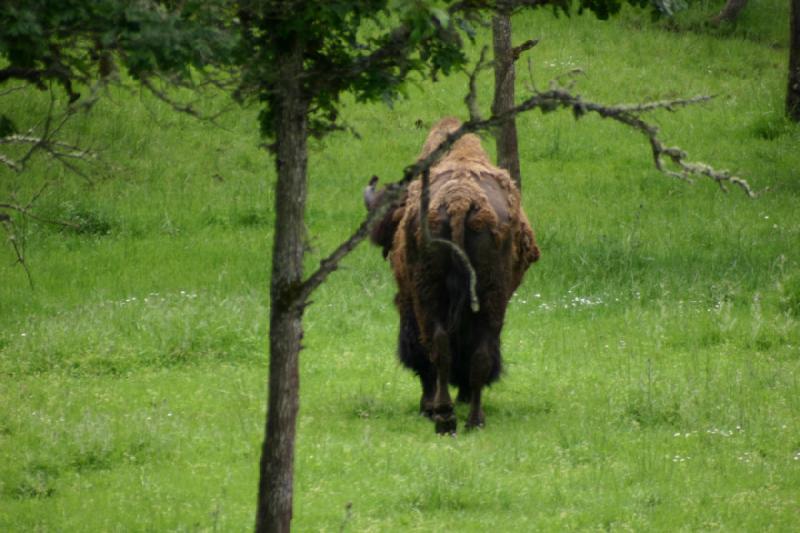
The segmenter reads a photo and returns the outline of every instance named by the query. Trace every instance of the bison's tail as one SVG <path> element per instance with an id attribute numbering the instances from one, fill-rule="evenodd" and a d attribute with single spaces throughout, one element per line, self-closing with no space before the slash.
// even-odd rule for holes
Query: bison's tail
<path id="1" fill-rule="evenodd" d="M 468 305 L 473 313 L 478 313 L 479 305 L 476 288 L 477 279 L 475 271 L 467 254 L 465 244 L 466 221 L 472 209 L 451 214 L 450 219 L 451 235 L 452 241 L 448 243 L 450 247 L 451 267 L 447 275 L 446 284 L 449 298 L 448 320 L 450 329 L 461 322 L 461 315 Z"/>

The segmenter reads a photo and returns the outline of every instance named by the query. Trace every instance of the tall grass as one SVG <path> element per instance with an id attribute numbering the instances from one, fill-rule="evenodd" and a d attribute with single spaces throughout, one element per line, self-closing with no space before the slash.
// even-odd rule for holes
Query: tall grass
<path id="1" fill-rule="evenodd" d="M 667 143 L 683 146 L 691 156 L 745 176 L 761 195 L 754 201 L 699 180 L 693 186 L 656 173 L 643 136 L 592 116 L 576 121 L 569 114 L 529 114 L 520 118 L 524 202 L 544 254 L 512 301 L 503 340 L 506 374 L 486 395 L 487 428 L 451 439 L 436 437 L 429 422 L 417 416 L 418 382 L 395 362 L 394 284 L 378 250 L 361 246 L 316 294 L 306 314 L 297 456 L 295 525 L 298 531 L 477 530 L 797 530 L 800 489 L 800 230 L 800 129 L 782 119 L 787 49 L 773 22 L 786 15 L 783 3 L 753 0 L 739 25 L 718 31 L 695 24 L 709 9 L 701 3 L 675 21 L 654 23 L 633 9 L 609 23 L 586 17 L 555 18 L 546 11 L 515 17 L 516 39 L 539 37 L 530 68 L 520 65 L 519 91 L 579 66 L 578 91 L 588 99 L 611 103 L 703 94 L 717 95 L 709 104 L 652 116 Z M 90 116 L 72 122 L 69 134 L 98 148 L 106 164 L 93 166 L 91 187 L 43 162 L 20 181 L 3 173 L 0 187 L 23 193 L 54 177 L 39 206 L 54 218 L 86 221 L 80 234 L 30 222 L 24 243 L 37 290 L 32 291 L 7 246 L 0 254 L 0 531 L 245 530 L 252 526 L 264 412 L 273 173 L 269 157 L 259 149 L 254 109 L 224 114 L 219 127 L 174 114 L 146 95 L 113 88 Z M 420 84 L 392 108 L 347 104 L 342 115 L 362 136 L 335 135 L 312 145 L 308 222 L 310 267 L 350 233 L 363 216 L 360 191 L 373 173 L 392 181 L 419 150 L 427 126 L 445 114 L 463 114 L 464 75 Z M 36 91 L 18 96 L 18 113 L 31 117 L 48 103 Z M 486 109 L 493 80 L 488 72 L 478 80 Z"/>

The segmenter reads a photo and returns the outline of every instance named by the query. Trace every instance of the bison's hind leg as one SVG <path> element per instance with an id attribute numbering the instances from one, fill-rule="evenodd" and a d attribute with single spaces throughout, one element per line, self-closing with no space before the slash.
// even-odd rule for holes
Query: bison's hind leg
<path id="1" fill-rule="evenodd" d="M 435 425 L 435 429 L 438 434 L 446 434 L 455 435 L 457 427 L 456 417 L 448 387 L 451 362 L 451 353 L 448 335 L 444 328 L 437 324 L 434 329 L 434 334 L 432 340 L 432 359 L 435 366 L 437 375 L 436 386 L 436 392 L 434 402 L 433 418 Z"/>
<path id="2" fill-rule="evenodd" d="M 419 376 L 422 390 L 420 402 L 420 414 L 432 419 L 436 389 L 436 370 L 430 359 L 428 351 L 419 340 L 419 329 L 415 315 L 409 306 L 404 309 L 401 305 L 401 318 L 398 342 L 398 352 L 401 363 Z"/>
<path id="3" fill-rule="evenodd" d="M 433 418 L 434 410 L 434 405 L 436 389 L 436 376 L 435 369 L 431 366 L 424 372 L 420 372 L 419 376 L 422 388 L 422 395 L 420 401 L 420 414 L 428 418 Z"/>
<path id="4" fill-rule="evenodd" d="M 466 424 L 467 429 L 481 428 L 485 426 L 485 416 L 481 405 L 483 388 L 498 378 L 500 371 L 500 362 L 499 341 L 489 332 L 481 341 L 471 358 L 470 373 L 470 411 Z"/>

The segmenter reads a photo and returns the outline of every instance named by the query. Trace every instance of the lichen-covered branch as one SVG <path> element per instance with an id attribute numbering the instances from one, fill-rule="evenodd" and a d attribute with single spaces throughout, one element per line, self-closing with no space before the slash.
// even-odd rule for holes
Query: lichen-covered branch
<path id="1" fill-rule="evenodd" d="M 632 104 L 606 105 L 588 101 L 561 88 L 552 88 L 547 91 L 537 92 L 505 113 L 484 119 L 473 118 L 448 135 L 431 153 L 405 168 L 401 179 L 387 186 L 378 206 L 372 210 L 354 233 L 328 256 L 320 262 L 320 266 L 301 284 L 296 305 L 304 306 L 312 292 L 323 283 L 331 273 L 337 269 L 340 261 L 367 237 L 373 225 L 384 216 L 390 206 L 402 196 L 410 182 L 415 178 L 424 175 L 452 146 L 463 135 L 493 128 L 509 117 L 536 109 L 548 112 L 562 108 L 571 110 L 577 120 L 589 112 L 620 122 L 637 130 L 647 137 L 651 147 L 656 168 L 667 175 L 691 182 L 693 176 L 704 176 L 715 181 L 725 192 L 727 184 L 737 186 L 750 197 L 756 196 L 747 181 L 724 170 L 718 170 L 708 164 L 689 161 L 686 152 L 679 148 L 667 146 L 658 136 L 658 128 L 642 119 L 641 114 L 661 109 L 673 111 L 679 108 L 708 101 L 712 97 L 706 96 Z M 679 171 L 669 170 L 665 165 L 665 159 L 677 166 Z"/>
<path id="2" fill-rule="evenodd" d="M 726 184 L 734 185 L 738 187 L 750 197 L 756 197 L 755 193 L 746 180 L 733 174 L 726 170 L 719 170 L 705 163 L 689 161 L 687 153 L 680 148 L 667 146 L 659 137 L 658 127 L 643 120 L 640 114 L 659 109 L 673 111 L 677 108 L 709 101 L 711 96 L 698 96 L 694 98 L 666 100 L 639 104 L 607 106 L 587 101 L 562 89 L 552 89 L 548 91 L 536 93 L 516 108 L 520 112 L 538 107 L 545 111 L 550 111 L 559 107 L 571 109 L 576 119 L 590 112 L 620 122 L 636 129 L 647 137 L 651 147 L 654 163 L 658 170 L 669 176 L 691 182 L 693 176 L 704 176 L 715 181 L 722 190 L 727 192 Z M 665 159 L 671 161 L 679 170 L 671 170 L 665 166 Z"/>

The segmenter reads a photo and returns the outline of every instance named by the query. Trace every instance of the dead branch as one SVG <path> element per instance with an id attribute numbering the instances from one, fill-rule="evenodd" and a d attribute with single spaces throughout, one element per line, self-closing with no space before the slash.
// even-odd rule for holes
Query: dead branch
<path id="1" fill-rule="evenodd" d="M 606 106 L 584 101 L 579 97 L 558 90 L 550 91 L 561 107 L 571 107 L 576 118 L 580 118 L 585 111 L 595 112 L 604 118 L 610 118 L 628 125 L 639 131 L 647 137 L 651 146 L 654 163 L 657 169 L 666 175 L 693 183 L 692 176 L 705 176 L 715 181 L 722 191 L 727 192 L 726 184 L 732 184 L 743 190 L 750 198 L 757 196 L 747 181 L 725 170 L 718 170 L 706 163 L 689 161 L 687 152 L 678 147 L 671 147 L 664 144 L 659 137 L 659 128 L 641 119 L 639 114 L 659 109 L 672 111 L 676 108 L 704 102 L 710 100 L 712 96 L 699 96 L 691 98 L 662 101 L 634 105 Z M 680 169 L 676 172 L 665 167 L 664 162 L 665 157 Z"/>
<path id="2" fill-rule="evenodd" d="M 20 172 L 22 170 L 20 166 L 12 159 L 0 153 L 0 163 L 2 163 L 12 170 L 16 172 Z"/>
<path id="3" fill-rule="evenodd" d="M 517 46 L 512 48 L 512 57 L 514 61 L 517 61 L 524 52 L 529 50 L 535 46 L 539 43 L 539 39 L 531 39 L 524 42 Z"/>
<path id="4" fill-rule="evenodd" d="M 92 159 L 96 158 L 96 154 L 89 150 L 78 147 L 62 141 L 52 140 L 46 138 L 27 135 L 13 134 L 8 136 L 0 138 L 0 145 L 7 144 L 23 144 L 33 145 L 38 148 L 40 148 L 54 156 L 78 159 Z"/>
<path id="5" fill-rule="evenodd" d="M 715 181 L 722 190 L 727 192 L 726 184 L 731 184 L 740 188 L 750 197 L 757 196 L 746 180 L 732 174 L 726 170 L 718 170 L 704 163 L 687 161 L 688 154 L 680 148 L 667 146 L 658 138 L 659 128 L 640 118 L 639 114 L 659 109 L 673 110 L 677 108 L 707 101 L 711 96 L 698 96 L 693 98 L 669 100 L 632 105 L 607 106 L 587 101 L 563 89 L 555 89 L 543 92 L 537 92 L 504 115 L 512 116 L 538 107 L 545 112 L 561 108 L 571 109 L 576 120 L 589 112 L 623 123 L 639 131 L 647 137 L 652 149 L 654 164 L 659 171 L 669 176 L 692 182 L 692 176 L 705 176 Z M 679 168 L 678 172 L 667 169 L 664 164 L 665 157 Z M 502 117 L 491 118 L 486 122 L 495 122 Z"/>
<path id="6" fill-rule="evenodd" d="M 0 161 L 13 171 L 20 173 L 24 170 L 28 161 L 37 151 L 41 151 L 58 161 L 68 169 L 88 182 L 92 183 L 91 178 L 72 162 L 76 160 L 94 160 L 98 157 L 95 152 L 65 142 L 51 139 L 61 127 L 63 123 L 53 130 L 47 125 L 47 130 L 42 137 L 14 134 L 0 138 L 0 145 L 29 145 L 30 147 L 23 157 L 16 161 L 5 155 L 0 153 Z"/>
<path id="7" fill-rule="evenodd" d="M 29 161 L 38 154 L 45 154 L 88 182 L 92 183 L 91 179 L 76 162 L 96 160 L 98 155 L 92 150 L 59 139 L 62 130 L 69 120 L 79 111 L 90 109 L 97 100 L 98 83 L 92 86 L 89 95 L 77 102 L 72 97 L 77 93 L 69 93 L 70 102 L 63 111 L 56 112 L 57 97 L 51 81 L 49 84 L 50 99 L 46 115 L 23 133 L 13 133 L 0 138 L 0 148 L 11 149 L 9 153 L 0 153 L 0 163 L 18 175 L 26 171 Z M 16 257 L 16 261 L 25 271 L 30 287 L 34 288 L 33 278 L 26 260 L 24 241 L 24 232 L 19 231 L 19 223 L 24 223 L 29 219 L 44 223 L 72 229 L 80 229 L 79 225 L 71 222 L 39 216 L 34 210 L 35 204 L 50 184 L 47 180 L 24 202 L 18 201 L 14 192 L 0 203 L 0 220 L 7 235 L 7 239 Z M 12 89 L 0 93 L 0 97 L 10 94 Z M 12 217 L 11 213 L 17 213 L 19 217 Z M 15 159 L 14 153 L 22 155 Z"/>
<path id="8" fill-rule="evenodd" d="M 708 101 L 711 96 L 698 96 L 693 98 L 668 100 L 638 104 L 609 106 L 586 101 L 564 89 L 554 88 L 548 91 L 537 92 L 505 113 L 481 120 L 470 119 L 450 134 L 426 157 L 405 168 L 401 179 L 387 186 L 378 206 L 370 212 L 355 232 L 329 255 L 320 262 L 320 266 L 298 286 L 296 305 L 305 306 L 312 292 L 324 282 L 331 273 L 337 269 L 341 260 L 366 238 L 373 225 L 384 216 L 392 204 L 402 196 L 410 182 L 417 176 L 424 177 L 429 170 L 452 146 L 463 135 L 493 128 L 508 118 L 537 108 L 547 112 L 560 108 L 571 109 L 576 119 L 590 112 L 625 124 L 639 131 L 647 137 L 650 143 L 656 168 L 667 175 L 691 182 L 691 176 L 698 175 L 713 179 L 725 192 L 727 183 L 740 187 L 749 198 L 757 196 L 747 181 L 726 171 L 717 170 L 704 163 L 688 161 L 686 153 L 679 148 L 666 146 L 658 137 L 658 128 L 640 118 L 639 114 L 661 109 L 672 111 L 678 108 Z M 679 167 L 680 171 L 672 171 L 664 167 L 664 157 Z"/>
<path id="9" fill-rule="evenodd" d="M 4 203 L 0 203 L 0 209 L 14 211 L 34 220 L 48 224 L 74 229 L 80 229 L 80 225 L 74 223 L 61 220 L 56 220 L 42 217 L 33 213 L 31 209 L 36 199 L 32 199 L 27 206 L 23 206 L 16 204 Z M 0 213 L 0 216 L 10 219 L 7 215 Z"/>
<path id="10" fill-rule="evenodd" d="M 16 256 L 16 262 L 21 265 L 26 274 L 27 279 L 31 290 L 34 290 L 34 282 L 30 271 L 25 260 L 24 250 L 18 241 L 16 232 L 14 230 L 14 226 L 11 218 L 4 214 L 0 213 L 0 221 L 8 236 L 7 240 L 8 240 Z"/>
<path id="11" fill-rule="evenodd" d="M 197 119 L 211 123 L 218 127 L 223 128 L 215 121 L 222 115 L 233 107 L 232 105 L 226 107 L 214 114 L 207 115 L 197 110 L 195 107 L 197 100 L 193 102 L 180 102 L 155 85 L 149 77 L 142 77 L 140 80 L 141 84 L 153 95 L 159 100 L 168 105 L 174 110 L 181 113 L 189 115 Z M 192 86 L 193 89 L 198 89 L 203 86 L 221 87 L 223 83 L 207 80 L 201 86 Z M 174 82 L 168 82 L 172 85 L 179 86 L 179 84 Z"/>
<path id="12" fill-rule="evenodd" d="M 50 100 L 47 113 L 40 121 L 32 126 L 24 133 L 13 133 L 0 138 L 0 146 L 14 146 L 27 147 L 23 155 L 16 159 L 6 154 L 0 154 L 0 163 L 17 173 L 22 173 L 26 168 L 28 162 L 39 152 L 45 153 L 51 158 L 58 161 L 66 168 L 82 178 L 89 184 L 94 182 L 75 162 L 80 161 L 98 160 L 97 152 L 59 139 L 59 135 L 69 120 L 80 111 L 88 111 L 98 99 L 99 84 L 95 84 L 90 88 L 89 95 L 76 102 L 68 104 L 63 112 L 56 112 L 57 97 L 51 85 L 50 90 Z"/>

